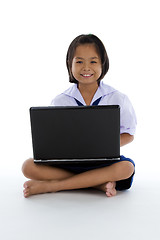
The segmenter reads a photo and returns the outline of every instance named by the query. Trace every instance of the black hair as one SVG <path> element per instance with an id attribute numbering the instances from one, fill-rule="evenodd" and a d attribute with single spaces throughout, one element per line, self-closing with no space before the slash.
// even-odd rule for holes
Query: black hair
<path id="1" fill-rule="evenodd" d="M 101 40 L 96 36 L 92 34 L 83 34 L 78 36 L 71 42 L 71 43 L 68 49 L 66 58 L 66 62 L 69 75 L 69 82 L 74 83 L 78 83 L 78 82 L 74 77 L 72 73 L 72 63 L 74 56 L 76 48 L 80 45 L 87 44 L 94 44 L 99 55 L 101 59 L 102 69 L 102 73 L 98 80 L 97 79 L 98 84 L 108 71 L 109 67 L 109 61 L 107 53 L 105 48 Z"/>

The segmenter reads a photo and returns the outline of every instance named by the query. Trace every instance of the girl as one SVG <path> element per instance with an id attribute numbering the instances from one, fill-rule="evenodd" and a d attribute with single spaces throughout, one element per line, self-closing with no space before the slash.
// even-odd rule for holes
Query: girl
<path id="1" fill-rule="evenodd" d="M 127 96 L 123 94 L 111 87 L 105 84 L 101 81 L 109 69 L 109 60 L 104 46 L 100 39 L 94 35 L 88 34 L 90 35 L 81 35 L 74 39 L 70 45 L 67 54 L 66 62 L 69 75 L 69 81 L 75 84 L 63 93 L 59 95 L 52 101 L 52 105 L 57 106 L 95 105 L 120 105 L 120 147 L 133 141 L 136 125 L 136 117 L 132 106 Z M 24 183 L 24 197 L 29 197 L 30 195 L 51 192 L 55 192 L 65 190 L 78 189 L 92 187 L 96 188 L 105 192 L 108 197 L 115 196 L 118 189 L 119 190 L 129 189 L 132 183 L 135 169 L 135 164 L 131 159 L 121 156 L 119 161 L 110 161 L 95 167 L 87 167 L 63 166 L 59 167 L 40 165 L 36 165 L 33 161 L 33 159 L 29 159 L 25 161 L 22 167 L 22 171 L 25 176 L 31 180 Z"/>

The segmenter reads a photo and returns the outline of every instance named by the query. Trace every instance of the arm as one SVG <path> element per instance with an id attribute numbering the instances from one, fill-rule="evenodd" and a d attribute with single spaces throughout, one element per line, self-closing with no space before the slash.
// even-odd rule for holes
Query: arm
<path id="1" fill-rule="evenodd" d="M 134 140 L 134 136 L 127 133 L 122 133 L 120 136 L 120 147 L 121 147 L 133 141 Z"/>

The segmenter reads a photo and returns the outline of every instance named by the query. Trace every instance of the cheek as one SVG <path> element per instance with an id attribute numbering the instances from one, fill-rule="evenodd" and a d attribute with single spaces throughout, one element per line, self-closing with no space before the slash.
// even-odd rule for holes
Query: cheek
<path id="1" fill-rule="evenodd" d="M 75 71 L 75 69 L 74 64 L 72 64 L 71 71 L 73 75 Z"/>
<path id="2" fill-rule="evenodd" d="M 71 68 L 72 72 L 76 72 L 77 66 L 73 63 L 72 62 L 72 67 Z"/>
<path id="3" fill-rule="evenodd" d="M 73 64 L 71 69 L 71 73 L 76 80 L 78 77 L 78 71 L 77 67 L 73 66 L 75 65 Z"/>
<path id="4" fill-rule="evenodd" d="M 71 71 L 73 76 L 74 76 L 76 72 L 74 66 L 72 66 Z"/>
<path id="5" fill-rule="evenodd" d="M 96 73 L 100 76 L 102 73 L 102 68 L 100 67 L 98 67 L 96 72 L 98 72 Z"/>

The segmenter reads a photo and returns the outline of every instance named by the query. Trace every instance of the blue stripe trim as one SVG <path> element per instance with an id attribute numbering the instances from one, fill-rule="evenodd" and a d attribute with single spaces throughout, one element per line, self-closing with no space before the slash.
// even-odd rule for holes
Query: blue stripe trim
<path id="1" fill-rule="evenodd" d="M 95 101 L 93 102 L 92 106 L 97 106 L 99 103 L 102 97 L 99 98 Z M 75 98 L 76 103 L 77 101 L 78 106 L 84 106 L 82 103 Z"/>
<path id="2" fill-rule="evenodd" d="M 76 99 L 75 99 L 79 107 L 80 106 L 84 106 L 81 102 Z"/>

